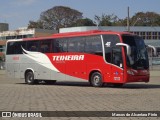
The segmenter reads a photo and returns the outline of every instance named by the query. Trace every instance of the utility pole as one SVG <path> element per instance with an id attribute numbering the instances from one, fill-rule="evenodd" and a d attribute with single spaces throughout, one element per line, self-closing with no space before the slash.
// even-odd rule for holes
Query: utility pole
<path id="1" fill-rule="evenodd" d="M 130 14 L 129 10 L 129 6 L 127 10 L 128 15 L 127 20 L 127 30 L 129 33 L 130 29 L 130 25 L 129 18 L 130 20 L 129 16 L 129 12 Z"/>

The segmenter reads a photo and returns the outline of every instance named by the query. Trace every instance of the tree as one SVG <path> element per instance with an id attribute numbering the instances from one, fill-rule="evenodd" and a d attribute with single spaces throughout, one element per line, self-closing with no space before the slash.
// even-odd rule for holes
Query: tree
<path id="1" fill-rule="evenodd" d="M 81 12 L 78 11 L 74 9 L 68 8 L 70 7 L 60 6 L 56 6 L 52 8 L 47 10 L 48 11 L 45 11 L 40 14 L 40 19 L 36 22 L 30 21 L 29 28 L 31 25 L 31 27 L 35 26 L 36 27 L 42 27 L 44 29 L 53 29 L 51 30 L 55 29 L 57 30 L 62 27 L 68 27 L 70 26 L 78 20 L 82 18 L 83 17 Z M 38 26 L 41 24 L 43 26 Z"/>
<path id="2" fill-rule="evenodd" d="M 110 15 L 102 14 L 101 18 L 100 16 L 95 15 L 95 20 L 98 26 L 111 26 L 116 25 L 116 24 L 119 20 L 117 16 L 113 14 Z"/>
<path id="3" fill-rule="evenodd" d="M 40 21 L 34 22 L 36 21 L 29 21 L 28 29 L 29 28 L 39 28 L 43 29 L 43 23 Z"/>
<path id="4" fill-rule="evenodd" d="M 160 26 L 160 15 L 154 12 L 149 12 L 143 13 L 145 12 L 140 12 L 136 13 L 131 19 L 131 22 L 133 26 Z"/>
<path id="5" fill-rule="evenodd" d="M 72 26 L 71 24 L 71 27 L 82 26 L 96 26 L 92 20 L 88 18 L 84 18 L 86 19 L 80 19 L 76 21 Z"/>
<path id="6" fill-rule="evenodd" d="M 160 14 L 158 14 L 154 12 L 145 12 L 147 13 L 141 12 L 136 13 L 133 17 L 131 17 L 130 21 L 130 25 L 133 26 L 160 26 Z M 100 26 L 126 26 L 127 22 L 127 18 L 121 19 L 119 19 L 116 15 L 112 14 L 110 15 L 102 14 L 102 16 L 99 16 L 95 15 L 95 19 L 96 23 Z"/>

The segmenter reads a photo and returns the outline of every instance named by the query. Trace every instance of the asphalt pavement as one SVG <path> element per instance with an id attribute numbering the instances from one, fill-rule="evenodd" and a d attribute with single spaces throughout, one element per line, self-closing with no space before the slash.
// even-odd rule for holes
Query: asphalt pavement
<path id="1" fill-rule="evenodd" d="M 4 71 L 0 71 L 0 111 L 160 111 L 160 76 L 151 76 L 150 83 L 132 83 L 124 85 L 122 88 L 116 88 L 109 86 L 107 86 L 100 88 L 91 87 L 88 82 L 65 82 L 67 81 L 58 82 L 55 84 L 45 84 L 43 83 L 35 85 L 28 85 L 24 83 L 24 80 L 7 78 L 4 73 Z M 156 117 L 98 117 L 71 117 L 59 117 L 37 118 L 31 118 L 34 119 L 53 119 L 53 120 L 57 119 L 64 120 L 92 120 L 102 119 L 106 120 L 110 119 L 119 120 L 129 120 L 127 119 L 133 120 L 137 119 L 141 120 L 152 119 L 158 120 L 160 118 Z M 21 118 L 11 118 L 16 120 Z M 30 118 L 22 118 L 24 119 L 32 119 Z M 7 119 L 5 118 L 0 118 L 1 119 Z"/>

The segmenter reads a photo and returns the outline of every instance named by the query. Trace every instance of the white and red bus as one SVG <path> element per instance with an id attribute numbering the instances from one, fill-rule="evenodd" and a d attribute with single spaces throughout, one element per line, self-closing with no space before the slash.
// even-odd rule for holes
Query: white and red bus
<path id="1" fill-rule="evenodd" d="M 92 86 L 99 87 L 104 85 L 104 83 L 112 84 L 116 86 L 121 86 L 126 83 L 133 82 L 149 82 L 149 64 L 147 52 L 144 41 L 141 37 L 132 34 L 127 32 L 102 31 L 94 30 L 94 31 L 63 33 L 55 34 L 50 37 L 30 38 L 18 40 L 8 40 L 6 48 L 6 69 L 8 76 L 25 79 L 25 82 L 29 84 L 33 84 L 39 80 L 43 80 L 46 82 L 56 82 L 56 80 L 74 80 L 72 81 L 80 80 L 89 81 Z"/>

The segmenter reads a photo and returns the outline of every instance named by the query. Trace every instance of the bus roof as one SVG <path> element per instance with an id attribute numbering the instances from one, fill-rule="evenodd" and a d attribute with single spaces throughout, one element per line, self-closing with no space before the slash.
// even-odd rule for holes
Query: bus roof
<path id="1" fill-rule="evenodd" d="M 128 32 L 122 32 L 114 31 L 108 30 L 110 31 L 98 30 L 91 30 L 89 31 L 78 32 L 74 32 L 60 33 L 55 34 L 51 35 L 55 38 L 64 37 L 68 37 L 83 36 L 94 35 L 109 34 L 132 34 Z"/>
<path id="2" fill-rule="evenodd" d="M 113 31 L 109 31 L 95 30 L 89 30 L 91 31 L 79 32 L 73 32 L 61 33 L 53 34 L 52 36 L 46 37 L 41 37 L 29 38 L 25 38 L 22 40 L 37 40 L 46 39 L 59 38 L 74 37 L 83 36 L 94 35 L 109 34 L 132 34 L 128 32 L 121 32 Z"/>

